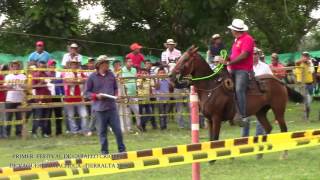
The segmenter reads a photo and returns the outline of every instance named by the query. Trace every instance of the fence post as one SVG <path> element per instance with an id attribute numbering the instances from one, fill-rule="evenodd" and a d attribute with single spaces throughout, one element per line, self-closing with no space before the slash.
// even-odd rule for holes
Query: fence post
<path id="1" fill-rule="evenodd" d="M 28 98 L 29 94 L 32 94 L 32 74 L 30 70 L 28 69 L 27 68 L 25 74 L 26 72 L 27 81 L 25 91 L 25 98 L 23 103 L 22 104 L 22 108 L 26 108 L 28 105 Z M 22 122 L 21 120 L 22 126 L 22 139 L 26 139 L 28 135 L 27 124 L 28 123 L 27 116 L 27 111 L 22 111 Z"/>
<path id="2" fill-rule="evenodd" d="M 308 98 L 308 93 L 306 89 L 306 73 L 307 69 L 304 65 L 302 68 L 301 66 L 301 74 L 302 90 L 304 98 L 304 104 L 303 102 L 304 110 L 304 120 L 308 120 L 307 113 L 308 115 L 308 100 L 309 96 Z"/>
<path id="3" fill-rule="evenodd" d="M 190 88 L 190 100 L 191 118 L 191 129 L 192 143 L 199 143 L 199 106 L 198 101 L 199 103 L 197 92 L 196 94 L 195 88 L 196 87 L 192 86 Z M 192 166 L 192 180 L 200 180 L 200 163 L 193 163 Z"/>

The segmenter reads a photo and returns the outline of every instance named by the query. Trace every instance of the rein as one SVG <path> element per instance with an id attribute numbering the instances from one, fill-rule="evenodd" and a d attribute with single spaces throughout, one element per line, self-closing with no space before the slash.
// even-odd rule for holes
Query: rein
<path id="1" fill-rule="evenodd" d="M 220 73 L 223 68 L 224 68 L 224 64 L 220 64 L 213 70 L 212 74 L 208 75 L 209 76 L 197 77 L 192 77 L 191 80 L 193 81 L 197 81 L 206 80 L 211 78 Z"/>
<path id="2" fill-rule="evenodd" d="M 220 73 L 223 68 L 224 68 L 224 64 L 220 64 L 213 70 L 212 74 L 208 75 L 209 76 L 199 77 L 191 77 L 192 82 L 193 81 L 197 81 L 206 80 L 211 78 Z M 226 59 L 227 55 L 227 51 L 225 50 L 221 50 L 220 55 L 223 59 Z"/>

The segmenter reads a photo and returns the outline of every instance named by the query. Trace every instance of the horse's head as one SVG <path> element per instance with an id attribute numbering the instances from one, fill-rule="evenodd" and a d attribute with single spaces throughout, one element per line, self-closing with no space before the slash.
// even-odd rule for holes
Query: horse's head
<path id="1" fill-rule="evenodd" d="M 190 79 L 186 78 L 187 75 L 192 75 L 194 71 L 194 59 L 198 56 L 197 52 L 198 48 L 194 46 L 192 46 L 179 58 L 176 64 L 176 65 L 169 76 L 171 81 L 174 85 L 176 88 L 183 87 L 190 85 L 191 83 Z"/>

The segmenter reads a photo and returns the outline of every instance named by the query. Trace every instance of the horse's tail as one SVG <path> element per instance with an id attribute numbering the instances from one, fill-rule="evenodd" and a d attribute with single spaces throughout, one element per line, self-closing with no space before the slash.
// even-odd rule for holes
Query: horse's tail
<path id="1" fill-rule="evenodd" d="M 287 86 L 286 87 L 288 94 L 290 100 L 294 102 L 300 103 L 304 102 L 304 96 L 300 93 L 293 89 Z"/>

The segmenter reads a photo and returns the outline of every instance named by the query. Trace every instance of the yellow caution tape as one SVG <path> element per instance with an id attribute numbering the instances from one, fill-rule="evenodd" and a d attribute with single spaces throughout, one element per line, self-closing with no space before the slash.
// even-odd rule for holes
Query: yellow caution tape
<path id="1" fill-rule="evenodd" d="M 0 71 L 1 76 L 2 75 L 11 74 L 23 74 L 27 71 L 23 70 L 10 70 L 6 71 Z"/>
<path id="2" fill-rule="evenodd" d="M 275 152 L 315 146 L 320 145 L 320 129 L 315 130 L 310 130 L 294 132 L 281 133 L 241 138 L 207 142 L 195 144 L 179 145 L 163 148 L 155 148 L 147 150 L 133 151 L 122 153 L 111 154 L 101 158 L 99 154 L 97 157 L 87 158 L 81 158 L 69 159 L 51 162 L 47 162 L 39 164 L 35 164 L 29 167 L 8 167 L 0 168 L 0 179 L 68 179 L 118 173 L 150 169 L 154 168 L 167 167 L 185 164 L 238 157 L 258 154 Z"/>
<path id="3" fill-rule="evenodd" d="M 60 72 L 96 72 L 96 70 L 92 70 L 76 69 L 60 69 L 44 68 L 30 68 L 32 69 L 28 69 L 28 71 L 47 71 L 51 72 L 49 71 Z"/>
<path id="4" fill-rule="evenodd" d="M 167 104 L 178 103 L 182 103 L 189 102 L 189 100 L 188 99 L 174 100 L 161 100 L 153 101 L 145 100 L 133 101 L 129 101 L 125 100 L 126 98 L 126 96 L 121 96 L 123 97 L 119 97 L 119 101 L 117 101 L 117 103 L 132 104 Z M 42 99 L 59 98 L 83 98 L 83 96 L 60 96 L 42 95 L 30 95 L 26 97 L 28 100 L 35 99 Z M 52 103 L 41 103 L 40 105 L 50 105 Z M 68 105 L 70 105 L 65 103 L 60 103 L 61 105 L 61 107 Z M 35 103 L 31 103 L 28 105 L 37 105 L 39 104 Z M 57 103 L 53 103 L 56 105 L 57 105 Z M 50 108 L 49 106 L 48 108 Z"/>
<path id="5" fill-rule="evenodd" d="M 150 116 L 155 117 L 172 116 L 188 116 L 191 114 L 189 113 L 175 113 L 157 114 L 156 113 L 150 114 L 144 114 L 134 115 L 130 114 L 126 113 L 128 114 L 119 114 L 119 116 L 134 117 L 148 117 Z M 0 121 L 0 126 L 13 125 L 18 125 L 23 124 L 23 120 L 13 120 L 11 121 Z M 32 121 L 49 120 L 60 120 L 69 119 L 66 117 L 57 117 L 53 118 L 42 118 L 32 119 Z M 73 119 L 78 120 L 76 119 L 81 119 L 81 117 L 73 117 Z M 87 116 L 87 118 L 94 118 L 94 116 Z"/>

